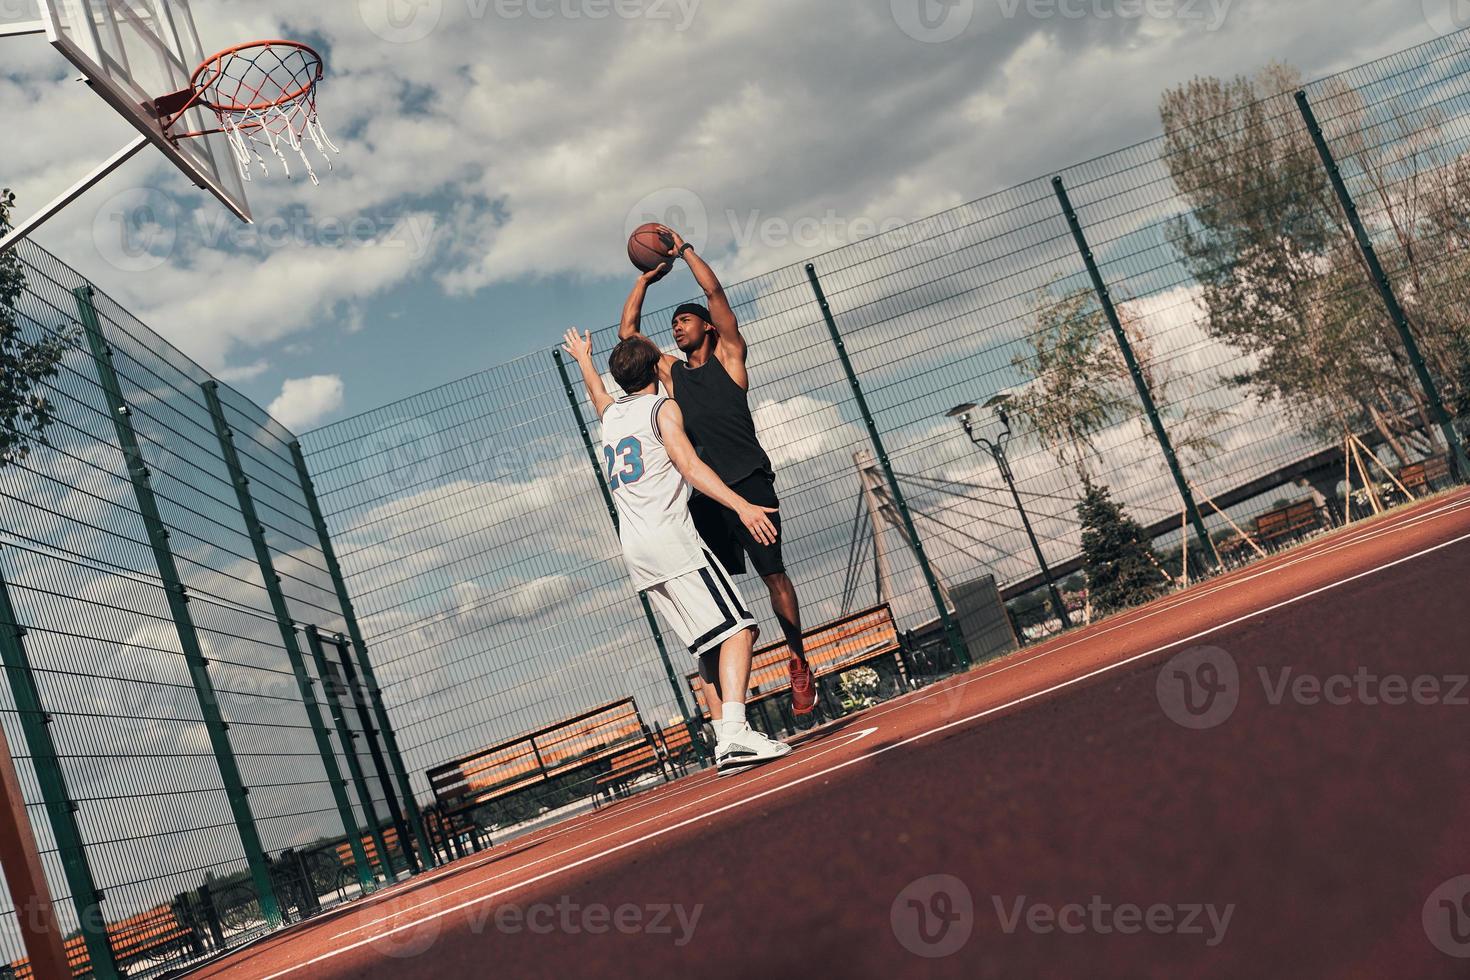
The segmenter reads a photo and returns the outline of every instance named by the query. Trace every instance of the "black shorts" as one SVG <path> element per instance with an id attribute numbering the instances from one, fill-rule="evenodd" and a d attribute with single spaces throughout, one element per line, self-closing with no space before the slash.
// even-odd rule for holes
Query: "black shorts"
<path id="1" fill-rule="evenodd" d="M 744 574 L 747 570 L 746 555 L 755 572 L 762 577 L 785 572 L 780 536 L 772 546 L 758 543 L 734 512 L 702 495 L 695 495 L 690 502 L 690 510 L 696 529 L 710 550 L 731 575 Z M 764 472 L 758 472 L 731 485 L 731 489 L 753 504 L 776 508 L 779 504 L 772 476 Z M 781 527 L 780 514 L 773 514 L 770 519 L 779 532 Z"/>

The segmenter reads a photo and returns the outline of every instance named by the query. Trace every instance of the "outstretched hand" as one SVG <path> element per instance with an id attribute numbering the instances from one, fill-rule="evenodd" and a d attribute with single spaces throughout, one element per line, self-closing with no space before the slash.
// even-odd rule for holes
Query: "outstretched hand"
<path id="1" fill-rule="evenodd" d="M 576 360 L 580 362 L 586 359 L 590 359 L 592 354 L 592 344 L 589 331 L 584 334 L 574 328 L 567 329 L 562 346 L 563 350 Z"/>

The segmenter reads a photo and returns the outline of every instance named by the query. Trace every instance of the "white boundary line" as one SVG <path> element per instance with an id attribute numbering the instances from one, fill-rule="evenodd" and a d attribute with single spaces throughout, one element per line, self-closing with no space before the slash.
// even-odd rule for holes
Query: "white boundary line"
<path id="1" fill-rule="evenodd" d="M 1470 540 L 1469 533 L 1243 615 L 1182 638 L 1102 667 L 1041 690 L 937 727 L 703 813 L 507 886 L 389 929 L 375 936 L 340 947 L 262 978 L 272 980 L 325 961 L 428 922 L 435 921 L 681 829 L 750 804 L 945 731 L 964 725 L 1048 695 L 1259 617 Z"/>
<path id="2" fill-rule="evenodd" d="M 1443 517 L 1470 507 L 1470 497 L 1441 502 L 1424 511 L 1350 529 L 1288 553 L 1271 557 L 1269 566 L 1243 569 L 1240 575 L 1204 585 L 1183 594 L 1171 596 L 1134 614 L 1116 617 L 1087 632 L 1075 634 L 1023 658 L 1010 658 L 933 688 L 893 700 L 864 714 L 864 721 L 872 721 L 913 704 L 957 698 L 964 688 L 1071 649 L 1082 643 L 1126 629 L 1182 607 L 1323 556 Z M 469 863 L 454 863 L 431 875 L 413 877 L 376 892 L 352 911 L 363 911 L 434 882 L 466 874 L 493 863 L 512 858 L 560 838 L 700 790 L 715 781 L 701 778 L 701 774 L 649 793 L 623 807 L 565 822 L 508 843 L 509 851 L 496 851 Z M 652 822 L 641 820 L 579 843 L 566 850 L 540 858 L 475 883 L 479 886 Z M 794 765 L 760 772 L 742 785 L 790 771 Z M 427 901 L 398 910 L 373 924 L 378 924 L 433 903 Z M 337 939 L 362 931 L 365 927 L 355 927 L 330 938 Z M 438 900 L 471 889 L 467 886 L 437 896 Z M 700 798 L 697 802 L 707 802 L 725 794 L 718 791 Z M 689 808 L 690 803 L 662 812 L 661 816 Z M 810 761 L 815 755 L 803 752 L 796 762 Z"/>
<path id="3" fill-rule="evenodd" d="M 1119 631 L 1294 566 L 1470 508 L 1470 495 L 1453 500 L 1442 501 L 1420 512 L 1397 515 L 1369 524 L 1339 529 L 1337 533 L 1279 555 L 1274 555 L 1261 567 L 1248 567 L 1226 580 L 1211 580 L 1181 594 L 1172 595 L 1135 613 L 1112 618 L 1085 632 L 1062 638 L 1029 656 L 1008 658 L 928 689 L 899 697 L 865 712 L 862 719 L 871 721 L 912 705 L 955 696 L 964 688 L 1072 648 L 1084 642 Z M 507 842 L 507 850 L 496 851 L 476 860 L 452 863 L 432 874 L 414 877 L 383 888 L 354 906 L 361 911 L 401 894 L 437 881 L 464 874 L 588 828 L 701 789 L 713 781 L 707 772 L 675 781 L 666 793 L 663 786 L 613 810 L 591 813 Z M 758 776 L 773 776 L 784 769 L 765 771 Z M 602 840 L 615 834 L 611 833 L 592 840 Z M 801 760 L 812 758 L 808 753 L 802 753 Z M 711 800 L 719 793 L 702 798 Z"/>
<path id="4" fill-rule="evenodd" d="M 438 903 L 451 896 L 476 889 L 501 878 L 520 873 L 538 865 L 636 829 L 670 815 L 749 787 L 757 778 L 717 784 L 720 788 L 715 792 L 662 811 L 654 816 L 612 829 L 606 833 L 575 844 L 567 850 L 547 855 L 425 899 L 420 902 L 395 909 L 389 915 L 364 925 L 358 925 L 329 937 L 334 941 L 376 926 L 404 914 Z M 775 768 L 765 767 L 750 775 L 754 777 L 768 777 L 790 772 L 799 766 L 863 739 L 879 730 L 876 725 L 851 732 L 843 731 L 833 736 L 830 742 L 814 747 L 812 751 L 800 753 L 791 759 L 791 764 Z M 670 800 L 674 792 L 643 802 L 650 804 Z M 585 829 L 589 824 L 581 823 L 570 829 Z M 701 788 L 714 780 L 687 789 Z"/>

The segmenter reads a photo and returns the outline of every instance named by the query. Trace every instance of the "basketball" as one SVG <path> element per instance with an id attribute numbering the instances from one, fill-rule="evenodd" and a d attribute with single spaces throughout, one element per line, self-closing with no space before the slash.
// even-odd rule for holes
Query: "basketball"
<path id="1" fill-rule="evenodd" d="M 651 272 L 663 263 L 672 263 L 673 259 L 669 254 L 673 247 L 673 240 L 654 223 L 641 225 L 630 237 L 628 245 L 628 256 L 633 265 L 643 272 Z"/>

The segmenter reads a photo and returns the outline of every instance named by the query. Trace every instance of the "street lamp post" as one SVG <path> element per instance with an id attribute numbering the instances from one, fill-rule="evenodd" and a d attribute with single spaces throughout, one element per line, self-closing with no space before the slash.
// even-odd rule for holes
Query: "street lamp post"
<path id="1" fill-rule="evenodd" d="M 977 433 L 972 416 L 978 407 L 971 403 L 960 405 L 945 414 L 949 417 L 956 417 L 972 443 L 987 450 L 994 459 L 1010 491 L 1047 586 L 1054 611 L 1064 629 L 1073 626 L 1018 491 L 1008 459 L 1006 447 L 1012 435 L 1009 415 L 1005 406 L 1011 396 L 1001 393 L 989 400 L 982 408 L 993 409 L 1003 428 L 1001 434 L 993 440 Z"/>

